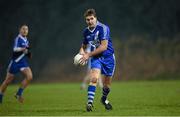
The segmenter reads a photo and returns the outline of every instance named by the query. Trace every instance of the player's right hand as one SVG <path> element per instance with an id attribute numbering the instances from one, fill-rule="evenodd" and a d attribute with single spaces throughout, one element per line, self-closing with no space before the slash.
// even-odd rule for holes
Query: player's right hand
<path id="1" fill-rule="evenodd" d="M 28 53 L 28 49 L 25 48 L 23 52 L 26 54 Z"/>

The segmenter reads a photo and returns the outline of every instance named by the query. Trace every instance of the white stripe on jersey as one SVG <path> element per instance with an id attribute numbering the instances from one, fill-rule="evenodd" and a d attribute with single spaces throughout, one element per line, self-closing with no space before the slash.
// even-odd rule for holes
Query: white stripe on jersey
<path id="1" fill-rule="evenodd" d="M 19 34 L 15 39 L 15 44 L 13 48 L 13 51 L 18 51 L 19 47 L 18 46 L 19 37 L 20 38 L 24 41 L 27 46 L 28 44 L 27 38 L 22 36 L 22 35 Z"/>
<path id="2" fill-rule="evenodd" d="M 19 36 L 17 36 L 15 40 L 15 44 L 13 49 L 14 51 L 14 48 L 18 48 L 17 47 Z"/>
<path id="3" fill-rule="evenodd" d="M 20 61 L 25 55 L 25 53 L 22 54 L 16 59 L 15 60 L 16 63 Z"/>
<path id="4" fill-rule="evenodd" d="M 114 66 L 112 74 L 113 75 L 115 71 L 116 62 L 115 55 L 113 53 L 114 65 Z"/>
<path id="5" fill-rule="evenodd" d="M 107 37 L 107 26 L 99 22 L 98 22 L 97 26 L 98 25 L 103 27 L 103 33 L 104 31 L 103 37 Z"/>

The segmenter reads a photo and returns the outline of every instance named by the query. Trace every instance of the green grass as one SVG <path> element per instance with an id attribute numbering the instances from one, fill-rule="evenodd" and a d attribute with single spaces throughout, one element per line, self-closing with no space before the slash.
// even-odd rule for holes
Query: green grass
<path id="1" fill-rule="evenodd" d="M 127 116 L 135 115 L 140 116 L 147 116 L 145 115 L 154 116 L 167 116 L 165 115 L 173 116 L 180 115 L 180 81 L 176 80 L 177 81 L 147 81 L 125 82 L 113 82 L 111 92 L 109 96 L 110 101 L 113 105 L 113 111 L 106 111 L 99 101 L 100 100 L 101 92 L 99 88 L 96 93 L 93 112 L 85 112 L 86 94 L 88 93 L 84 90 L 80 90 L 80 84 L 76 83 L 68 83 L 46 84 L 33 84 L 25 90 L 24 96 L 25 98 L 25 103 L 23 104 L 18 103 L 13 96 L 16 91 L 18 87 L 17 85 L 9 86 L 5 96 L 3 104 L 0 105 L 0 115 L 27 115 L 25 116 L 34 115 L 58 115 L 69 116 L 73 115 L 78 116 L 92 116 L 96 115 L 113 116 L 111 115 L 118 116 L 120 115 Z"/>

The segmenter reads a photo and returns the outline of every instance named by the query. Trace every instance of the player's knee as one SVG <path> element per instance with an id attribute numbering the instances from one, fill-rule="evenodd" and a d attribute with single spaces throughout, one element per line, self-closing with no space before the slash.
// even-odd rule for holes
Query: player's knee
<path id="1" fill-rule="evenodd" d="M 28 79 L 30 82 L 33 78 L 31 74 L 28 78 Z"/>
<path id="2" fill-rule="evenodd" d="M 96 84 L 97 83 L 97 79 L 98 78 L 94 77 L 92 78 L 91 79 L 91 83 Z"/>
<path id="3" fill-rule="evenodd" d="M 27 80 L 31 81 L 33 78 L 32 74 L 28 74 L 27 76 Z"/>
<path id="4" fill-rule="evenodd" d="M 9 85 L 10 83 L 10 81 L 9 80 L 5 80 L 4 83 L 5 85 Z"/>
<path id="5" fill-rule="evenodd" d="M 109 78 L 105 78 L 103 84 L 104 87 L 106 87 L 110 88 L 111 84 L 111 79 L 108 77 Z"/>
<path id="6" fill-rule="evenodd" d="M 8 85 L 12 82 L 12 78 L 5 78 L 7 79 L 3 82 L 7 85 Z"/>
<path id="7" fill-rule="evenodd" d="M 103 88 L 104 87 L 110 88 L 111 84 L 110 82 L 104 82 L 103 84 Z"/>
<path id="8" fill-rule="evenodd" d="M 110 84 L 103 84 L 103 87 L 106 88 L 110 88 Z"/>

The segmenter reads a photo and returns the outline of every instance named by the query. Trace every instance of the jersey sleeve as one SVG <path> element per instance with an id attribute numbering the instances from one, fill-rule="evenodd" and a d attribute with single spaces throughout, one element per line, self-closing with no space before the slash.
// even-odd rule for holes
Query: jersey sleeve
<path id="1" fill-rule="evenodd" d="M 108 40 L 109 38 L 109 27 L 104 25 L 103 25 L 101 29 L 100 28 L 99 37 L 100 41 L 103 40 Z"/>
<path id="2" fill-rule="evenodd" d="M 18 47 L 22 48 L 26 48 L 26 42 L 22 39 L 20 37 L 16 39 L 15 42 L 14 48 L 20 48 Z"/>

